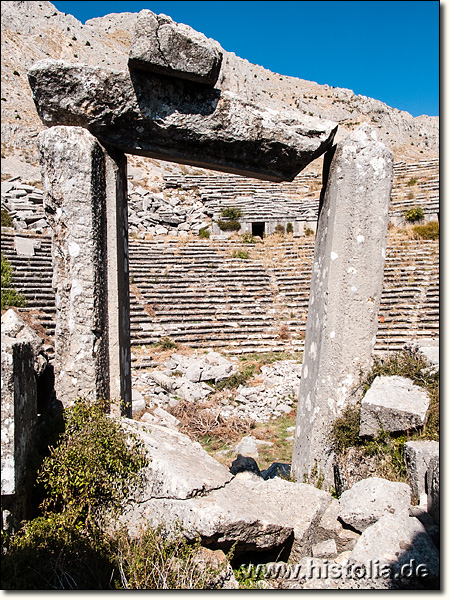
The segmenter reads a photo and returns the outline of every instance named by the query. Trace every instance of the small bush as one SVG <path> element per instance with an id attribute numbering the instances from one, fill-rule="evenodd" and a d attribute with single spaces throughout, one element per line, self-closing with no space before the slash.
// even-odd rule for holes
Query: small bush
<path id="1" fill-rule="evenodd" d="M 247 251 L 239 250 L 241 251 L 234 251 L 232 255 L 233 258 L 237 258 L 242 259 L 244 260 L 249 259 L 249 255 Z"/>
<path id="2" fill-rule="evenodd" d="M 407 186 L 410 187 L 411 187 L 417 184 L 418 180 L 417 178 L 413 177 L 407 182 Z"/>
<path id="3" fill-rule="evenodd" d="M 157 344 L 157 346 L 161 347 L 161 349 L 165 350 L 174 349 L 178 347 L 178 344 L 169 337 L 164 337 L 160 339 L 160 340 Z"/>
<path id="4" fill-rule="evenodd" d="M 276 225 L 274 230 L 276 234 L 283 235 L 285 234 L 285 229 L 283 225 L 279 224 L 277 225 Z"/>
<path id="5" fill-rule="evenodd" d="M 308 227 L 308 228 L 305 229 L 305 236 L 310 237 L 308 236 L 313 236 L 314 234 L 314 230 Z"/>
<path id="6" fill-rule="evenodd" d="M 1 212 L 1 226 L 4 227 L 12 227 L 13 225 L 13 220 L 11 216 L 7 211 L 2 209 Z"/>
<path id="7" fill-rule="evenodd" d="M 198 234 L 200 238 L 209 239 L 210 237 L 210 232 L 208 227 L 204 227 L 199 230 L 199 234 Z"/>
<path id="8" fill-rule="evenodd" d="M 411 191 L 410 191 L 407 196 L 407 199 L 411 200 L 414 199 L 415 196 L 413 192 Z"/>
<path id="9" fill-rule="evenodd" d="M 236 220 L 240 218 L 242 214 L 242 210 L 236 207 L 226 207 L 221 210 L 221 217 L 224 218 L 232 220 Z"/>
<path id="10" fill-rule="evenodd" d="M 245 232 L 242 236 L 242 239 L 243 243 L 250 244 L 255 244 L 257 243 L 257 239 L 249 232 Z"/>
<path id="11" fill-rule="evenodd" d="M 241 229 L 241 225 L 239 221 L 235 220 L 226 221 L 220 220 L 217 223 L 219 227 L 222 231 L 238 231 Z"/>
<path id="12" fill-rule="evenodd" d="M 417 225 L 412 228 L 415 234 L 422 239 L 433 240 L 439 239 L 439 222 L 434 221 L 421 225 Z"/>
<path id="13" fill-rule="evenodd" d="M 405 211 L 404 216 L 407 221 L 412 223 L 420 221 L 424 218 L 424 212 L 422 208 L 423 207 L 417 206 Z"/>
<path id="14" fill-rule="evenodd" d="M 11 285 L 13 270 L 8 260 L 1 253 L 1 309 L 5 309 L 8 307 L 24 307 L 26 303 L 24 296 L 16 291 Z"/>
<path id="15" fill-rule="evenodd" d="M 288 325 L 285 324 L 280 327 L 278 334 L 279 339 L 283 340 L 287 340 L 291 339 L 291 334 Z"/>
<path id="16" fill-rule="evenodd" d="M 291 234 L 289 233 L 293 233 L 294 230 L 293 225 L 290 221 L 286 226 L 286 233 Z"/>

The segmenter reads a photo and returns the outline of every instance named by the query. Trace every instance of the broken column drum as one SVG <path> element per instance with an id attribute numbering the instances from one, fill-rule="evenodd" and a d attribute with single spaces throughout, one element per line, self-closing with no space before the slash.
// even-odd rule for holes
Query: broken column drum
<path id="1" fill-rule="evenodd" d="M 376 134 L 369 125 L 363 125 L 326 154 L 324 165 L 324 180 L 316 239 L 310 293 L 292 465 L 292 473 L 298 481 L 323 481 L 328 488 L 333 485 L 333 453 L 329 439 L 331 426 L 350 400 L 352 390 L 359 380 L 361 374 L 370 368 L 377 329 L 385 259 L 389 202 L 393 178 L 393 154 L 381 143 L 376 141 Z"/>

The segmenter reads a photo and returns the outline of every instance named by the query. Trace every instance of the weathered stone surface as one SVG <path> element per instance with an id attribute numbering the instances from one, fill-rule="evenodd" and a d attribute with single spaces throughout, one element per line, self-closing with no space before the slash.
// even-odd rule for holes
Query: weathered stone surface
<path id="1" fill-rule="evenodd" d="M 163 14 L 157 15 L 148 10 L 142 10 L 139 14 L 136 22 L 130 49 L 128 64 L 130 68 L 159 73 L 212 85 L 216 83 L 219 73 L 222 60 L 222 55 L 219 44 L 186 25 L 174 22 L 171 18 Z"/>
<path id="2" fill-rule="evenodd" d="M 385 514 L 397 514 L 408 515 L 411 498 L 411 489 L 407 484 L 394 482 L 375 477 L 356 482 L 352 488 L 343 493 L 340 500 L 339 518 L 344 522 L 358 531 L 363 531 L 369 526 L 377 521 Z"/>
<path id="3" fill-rule="evenodd" d="M 32 347 L 29 342 L 17 340 L 2 333 L 1 340 L 1 488 L 1 495 L 10 496 L 20 494 L 26 478 L 29 458 L 35 447 L 35 428 L 37 420 L 37 396 L 34 369 L 34 356 Z M 10 509 L 14 511 L 14 517 L 19 520 L 26 515 L 21 514 L 20 501 L 16 499 L 17 506 Z"/>
<path id="4" fill-rule="evenodd" d="M 369 370 L 378 324 L 377 319 L 382 289 L 386 244 L 388 213 L 393 174 L 393 155 L 382 143 L 376 141 L 376 133 L 366 124 L 361 126 L 327 155 L 324 166 L 325 187 L 322 191 L 322 201 L 316 237 L 300 391 L 292 465 L 292 473 L 298 481 L 314 472 L 325 478 L 325 486 L 333 486 L 333 454 L 328 442 L 330 426 L 349 401 L 352 387 L 359 381 L 360 373 Z"/>
<path id="5" fill-rule="evenodd" d="M 206 583 L 206 589 L 239 589 L 239 585 L 234 575 L 233 570 L 224 553 L 222 550 L 212 550 L 200 546 L 193 557 L 193 560 L 200 570 L 208 569 L 213 569 L 214 572 L 211 580 Z"/>
<path id="6" fill-rule="evenodd" d="M 137 534 L 141 525 L 180 522 L 187 539 L 195 539 L 199 534 L 204 544 L 228 550 L 236 541 L 235 556 L 246 551 L 259 551 L 284 547 L 288 553 L 292 544 L 291 557 L 295 558 L 311 553 L 314 529 L 331 499 L 330 495 L 311 486 L 275 479 L 266 482 L 262 480 L 242 480 L 234 479 L 221 488 L 212 491 L 206 495 L 182 500 L 153 499 L 141 501 L 128 505 L 121 518 L 131 535 Z"/>
<path id="7" fill-rule="evenodd" d="M 335 123 L 307 116 L 285 108 L 280 111 L 262 108 L 249 103 L 233 93 L 209 88 L 194 83 L 136 71 L 132 73 L 110 71 L 94 67 L 80 66 L 60 61 L 47 60 L 37 63 L 29 72 L 29 80 L 38 112 L 45 125 L 73 125 L 88 128 L 101 142 L 131 154 L 136 154 L 277 181 L 292 180 L 299 171 L 324 152 L 332 143 L 337 127 Z"/>
<path id="8" fill-rule="evenodd" d="M 439 342 L 439 338 L 422 338 L 413 342 L 408 342 L 405 346 L 407 349 L 418 352 L 422 355 L 425 359 L 434 369 L 439 370 L 440 352 Z"/>
<path id="9" fill-rule="evenodd" d="M 39 336 L 21 317 L 15 310 L 10 309 L 1 316 L 1 324 L 2 334 L 9 337 L 14 338 L 18 341 L 29 342 L 32 348 L 34 359 L 34 368 L 37 376 L 41 375 L 45 369 L 48 363 L 48 359 L 42 352 L 43 341 Z"/>
<path id="10" fill-rule="evenodd" d="M 376 436 L 381 429 L 390 432 L 398 432 L 407 431 L 422 426 L 424 423 L 430 400 L 426 391 L 413 383 L 410 379 L 398 376 L 378 376 L 363 398 L 361 406 L 360 429 L 359 436 Z"/>
<path id="11" fill-rule="evenodd" d="M 38 139 L 45 196 L 45 209 L 53 231 L 53 286 L 56 290 L 55 369 L 56 375 L 55 387 L 59 399 L 67 406 L 79 396 L 92 396 L 121 400 L 127 413 L 131 415 L 131 365 L 129 339 L 129 317 L 128 268 L 126 234 L 126 173 L 123 155 L 110 155 L 87 130 L 74 127 L 55 127 L 41 133 Z"/>
<path id="12" fill-rule="evenodd" d="M 140 413 L 146 409 L 146 404 L 145 399 L 142 394 L 138 390 L 134 389 L 132 389 L 132 412 L 133 416 L 139 413 Z"/>
<path id="13" fill-rule="evenodd" d="M 427 473 L 428 501 L 428 511 L 436 523 L 440 524 L 440 499 L 439 476 L 439 456 L 431 458 Z"/>
<path id="14" fill-rule="evenodd" d="M 334 539 L 329 539 L 314 545 L 312 548 L 312 553 L 313 557 L 318 558 L 332 558 L 337 556 L 337 548 L 336 543 Z"/>
<path id="15" fill-rule="evenodd" d="M 145 470 L 145 485 L 136 498 L 137 502 L 144 502 L 151 498 L 186 499 L 202 494 L 223 486 L 233 478 L 230 472 L 222 465 L 209 456 L 198 443 L 192 442 L 189 437 L 173 429 L 154 424 L 150 426 L 140 422 L 123 419 L 124 427 L 135 432 L 144 443 L 150 461 Z"/>
<path id="16" fill-rule="evenodd" d="M 350 556 L 350 561 L 368 566 L 372 562 L 379 561 L 380 569 L 385 565 L 389 565 L 391 573 L 391 578 L 396 579 L 395 575 L 400 573 L 402 565 L 413 565 L 413 571 L 420 576 L 407 577 L 406 567 L 404 573 L 406 582 L 414 588 L 417 582 L 425 586 L 431 586 L 438 583 L 439 577 L 439 556 L 437 550 L 422 524 L 415 518 L 406 516 L 402 514 L 386 514 L 373 525 L 366 529 L 357 543 Z M 416 570 L 422 564 L 423 568 Z"/>
<path id="17" fill-rule="evenodd" d="M 271 442 L 257 439 L 253 436 L 249 435 L 242 438 L 238 444 L 234 447 L 234 451 L 249 457 L 258 458 L 258 447 L 266 445 L 272 446 L 274 444 Z"/>
<path id="18" fill-rule="evenodd" d="M 423 440 L 425 441 L 415 441 L 405 442 L 404 451 L 409 484 L 411 488 L 413 496 L 418 499 L 427 492 L 426 483 L 426 475 L 430 462 L 433 457 L 439 456 L 439 443 L 435 441 Z"/>
<path id="19" fill-rule="evenodd" d="M 30 257 L 34 256 L 35 242 L 33 239 L 16 236 L 14 239 L 14 244 L 16 252 L 18 256 L 23 256 Z"/>

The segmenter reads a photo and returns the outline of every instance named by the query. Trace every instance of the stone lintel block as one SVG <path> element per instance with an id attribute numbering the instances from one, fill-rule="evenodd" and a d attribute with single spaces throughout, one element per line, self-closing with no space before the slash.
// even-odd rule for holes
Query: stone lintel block
<path id="1" fill-rule="evenodd" d="M 361 406 L 360 429 L 360 436 L 376 436 L 381 429 L 390 432 L 398 432 L 407 431 L 422 426 L 424 423 L 430 400 L 427 392 L 422 388 L 414 384 L 410 379 L 398 376 L 378 376 L 363 398 Z"/>
<path id="2" fill-rule="evenodd" d="M 137 71 L 119 72 L 53 60 L 44 60 L 33 66 L 28 75 L 38 113 L 46 126 L 65 125 L 85 127 L 104 144 L 130 154 L 134 154 L 275 181 L 291 180 L 308 164 L 327 150 L 332 143 L 337 129 L 336 123 L 301 114 L 297 111 L 286 108 L 275 110 L 254 105 L 233 93 L 203 86 L 188 81 Z"/>
<path id="3" fill-rule="evenodd" d="M 292 466 L 293 475 L 298 481 L 310 480 L 311 476 L 324 477 L 326 487 L 334 486 L 333 455 L 328 439 L 331 425 L 351 399 L 352 392 L 362 373 L 370 369 L 378 324 L 378 316 L 383 280 L 386 246 L 388 215 L 393 176 L 393 154 L 382 143 L 377 141 L 375 131 L 365 123 L 334 147 L 325 157 L 323 178 L 325 185 L 322 191 L 314 254 L 296 428 Z"/>
<path id="4" fill-rule="evenodd" d="M 408 480 L 415 498 L 419 499 L 421 495 L 427 493 L 426 478 L 428 469 L 432 458 L 439 457 L 439 442 L 436 441 L 424 440 L 422 441 L 414 441 L 406 442 L 404 448 L 405 457 L 408 476 Z"/>
<path id="5" fill-rule="evenodd" d="M 157 15 L 148 10 L 143 10 L 139 14 L 136 22 L 130 49 L 128 64 L 130 69 L 138 69 L 193 81 L 213 86 L 218 78 L 223 56 L 218 43 L 210 39 L 186 25 L 174 22 L 171 18 L 163 14 Z"/>

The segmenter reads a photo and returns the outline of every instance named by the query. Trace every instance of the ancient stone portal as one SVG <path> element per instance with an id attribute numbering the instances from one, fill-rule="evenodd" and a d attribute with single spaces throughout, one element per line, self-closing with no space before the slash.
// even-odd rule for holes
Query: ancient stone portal
<path id="1" fill-rule="evenodd" d="M 315 248 L 310 294 L 292 466 L 292 472 L 298 480 L 323 478 L 328 487 L 333 484 L 333 455 L 329 440 L 330 426 L 350 400 L 352 390 L 362 374 L 370 368 L 378 323 L 378 313 L 382 290 L 386 246 L 388 211 L 393 178 L 393 154 L 381 143 L 376 141 L 376 134 L 369 125 L 363 125 L 326 154 L 324 165 L 324 179 Z"/>

